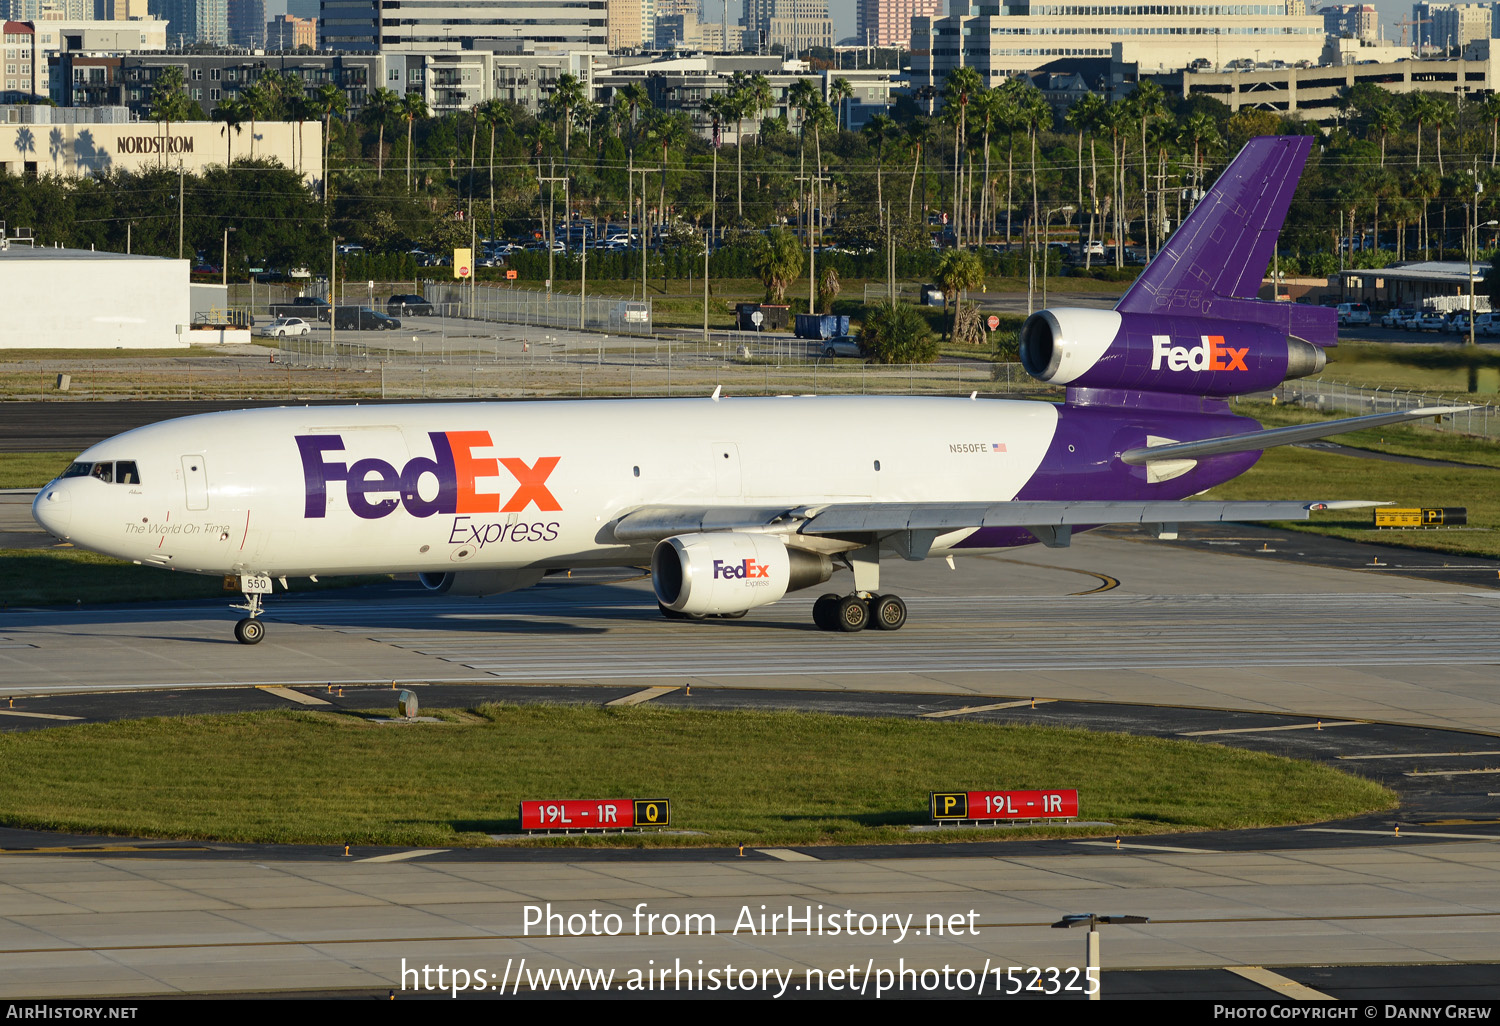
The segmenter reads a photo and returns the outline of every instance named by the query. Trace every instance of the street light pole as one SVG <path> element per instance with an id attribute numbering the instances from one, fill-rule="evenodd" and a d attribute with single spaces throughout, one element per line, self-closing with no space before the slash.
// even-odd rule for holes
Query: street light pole
<path id="1" fill-rule="evenodd" d="M 226 227 L 223 234 L 222 271 L 222 283 L 226 289 L 226 306 L 228 305 L 227 286 L 227 250 L 229 233 L 237 231 L 235 227 Z"/>
<path id="2" fill-rule="evenodd" d="M 1102 915 L 1090 913 L 1065 915 L 1061 920 L 1052 924 L 1052 928 L 1069 928 L 1075 926 L 1087 925 L 1089 929 L 1086 939 L 1086 980 L 1093 985 L 1088 994 L 1088 1000 L 1100 1000 L 1102 990 L 1099 934 L 1096 927 L 1100 924 L 1139 924 L 1149 922 L 1149 917 L 1130 915 Z"/>

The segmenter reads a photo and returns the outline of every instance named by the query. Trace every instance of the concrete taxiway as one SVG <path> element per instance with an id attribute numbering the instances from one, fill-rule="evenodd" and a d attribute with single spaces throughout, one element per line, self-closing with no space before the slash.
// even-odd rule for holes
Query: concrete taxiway
<path id="1" fill-rule="evenodd" d="M 813 629 L 807 593 L 732 621 L 663 621 L 643 579 L 605 585 L 563 581 L 490 601 L 426 595 L 414 584 L 381 596 L 331 593 L 276 595 L 269 603 L 267 640 L 253 648 L 234 644 L 227 603 L 75 610 L 10 610 L 0 614 L 0 697 L 64 691 L 240 683 L 295 684 L 384 681 L 477 681 L 719 685 L 1041 697 L 1238 709 L 1401 722 L 1469 730 L 1500 731 L 1498 592 L 1391 574 L 1391 566 L 1344 571 L 1269 558 L 1299 539 L 1271 534 L 1263 548 L 1241 555 L 1113 537 L 1083 536 L 1066 550 L 1032 549 L 959 561 L 954 572 L 938 563 L 886 565 L 882 588 L 907 598 L 911 619 L 901 632 L 835 636 Z"/>

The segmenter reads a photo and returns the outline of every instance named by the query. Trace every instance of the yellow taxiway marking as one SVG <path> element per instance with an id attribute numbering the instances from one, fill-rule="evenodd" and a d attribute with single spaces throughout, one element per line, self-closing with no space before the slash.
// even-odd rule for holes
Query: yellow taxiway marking
<path id="1" fill-rule="evenodd" d="M 631 706 L 645 703 L 677 690 L 676 686 L 658 686 L 647 688 L 604 704 L 608 706 Z"/>
<path id="2" fill-rule="evenodd" d="M 1328 721 L 1319 723 L 1245 728 L 1237 728 L 1181 732 L 1176 736 L 1200 736 L 1268 732 L 1303 730 L 1314 730 L 1355 725 L 1362 725 L 1361 721 Z"/>
<path id="3" fill-rule="evenodd" d="M 1478 840 L 1494 842 L 1497 838 L 1495 834 L 1477 834 L 1434 832 L 1408 827 L 1407 832 L 1401 838 L 1426 839 Z M 1361 835 L 1395 837 L 1394 831 L 1386 830 L 1367 830 L 1332 828 L 1303 828 L 1303 832 Z"/>
<path id="4" fill-rule="evenodd" d="M 1218 854 L 1215 850 L 1124 842 L 1117 845 L 1114 841 L 1100 840 L 1074 842 L 1080 845 L 1113 848 L 1187 854 Z"/>
<path id="5" fill-rule="evenodd" d="M 364 863 L 378 863 L 402 861 L 445 852 L 449 849 L 416 849 L 408 851 L 394 853 L 353 860 Z"/>
<path id="6" fill-rule="evenodd" d="M 816 857 L 812 855 L 788 849 L 772 848 L 768 849 L 753 849 L 761 853 L 780 860 L 789 862 L 812 861 L 822 861 Z"/>
<path id="7" fill-rule="evenodd" d="M 279 686 L 261 686 L 257 689 L 295 703 L 312 706 L 331 705 L 331 703 L 319 698 L 299 692 L 287 687 Z"/>
<path id="8" fill-rule="evenodd" d="M 1438 771 L 1407 771 L 1402 774 L 1409 777 L 1429 777 L 1446 776 L 1500 774 L 1500 769 L 1468 769 L 1466 770 Z"/>
<path id="9" fill-rule="evenodd" d="M 1407 759 L 1482 756 L 1500 756 L 1500 750 L 1477 750 L 1473 751 L 1462 751 L 1427 753 L 1407 753 L 1360 755 L 1342 755 L 1337 758 L 1343 760 Z"/>
<path id="10" fill-rule="evenodd" d="M 1253 966 L 1224 967 L 1230 972 L 1273 991 L 1283 997 L 1294 1000 L 1337 1000 L 1331 996 L 1261 967 Z"/>
<path id="11" fill-rule="evenodd" d="M 11 709 L 0 709 L 0 715 L 67 721 L 79 720 L 84 717 L 23 711 Z"/>
<path id="12" fill-rule="evenodd" d="M 214 850 L 207 847 L 184 847 L 113 845 L 86 846 L 64 846 L 25 848 L 10 848 L 0 849 L 0 855 L 56 854 L 61 853 L 108 853 L 131 852 L 162 853 L 197 852 L 205 852 Z"/>
<path id="13" fill-rule="evenodd" d="M 1044 704 L 1056 701 L 1051 699 L 1026 699 L 1001 703 L 932 712 L 921 714 L 919 718 L 944 718 L 975 713 L 1023 707 Z"/>

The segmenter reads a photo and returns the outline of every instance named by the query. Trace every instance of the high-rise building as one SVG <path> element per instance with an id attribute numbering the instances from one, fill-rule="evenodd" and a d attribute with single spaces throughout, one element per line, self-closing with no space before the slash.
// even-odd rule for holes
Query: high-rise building
<path id="1" fill-rule="evenodd" d="M 285 15 L 266 21 L 265 26 L 265 49 L 277 51 L 288 51 L 306 47 L 313 49 L 317 48 L 317 19 L 305 19 L 289 15 Z"/>
<path id="2" fill-rule="evenodd" d="M 606 48 L 608 25 L 607 0 L 378 0 L 322 0 L 320 15 L 320 45 L 357 52 L 480 49 L 542 53 L 599 50 Z"/>
<path id="3" fill-rule="evenodd" d="M 913 17 L 936 17 L 942 4 L 942 0 L 858 0 L 856 12 L 857 17 L 856 38 L 859 44 L 867 46 L 908 46 L 911 35 L 911 21 Z"/>
<path id="4" fill-rule="evenodd" d="M 264 0 L 227 0 L 227 11 L 229 38 L 232 45 L 248 47 L 264 47 L 264 35 L 266 20 Z"/>
<path id="5" fill-rule="evenodd" d="M 911 81 L 915 90 L 942 89 L 949 71 L 961 66 L 973 67 L 992 87 L 1013 73 L 1030 71 L 1060 57 L 1117 57 L 1144 72 L 1158 73 L 1192 66 L 1221 68 L 1279 61 L 1290 64 L 1318 61 L 1325 41 L 1322 18 L 1317 15 L 1290 15 L 1285 0 L 1247 4 L 1211 2 L 1184 8 L 1194 13 L 1164 17 L 1148 5 L 1095 3 L 1091 0 L 1014 0 L 1002 6 L 985 4 L 967 8 L 978 13 L 913 19 Z"/>
<path id="6" fill-rule="evenodd" d="M 287 14 L 300 19 L 309 20 L 316 20 L 319 16 L 319 0 L 286 0 Z"/>
<path id="7" fill-rule="evenodd" d="M 227 0 L 149 0 L 150 15 L 168 22 L 168 42 L 170 46 L 186 45 L 201 42 L 222 46 L 229 44 Z"/>
<path id="8" fill-rule="evenodd" d="M 644 18 L 642 11 L 641 0 L 607 0 L 607 48 L 612 51 L 641 48 L 644 38 L 643 32 Z"/>
<path id="9" fill-rule="evenodd" d="M 778 48 L 789 54 L 802 52 L 811 47 L 832 47 L 833 31 L 826 0 L 745 0 L 745 48 L 756 51 Z"/>
<path id="10" fill-rule="evenodd" d="M 1417 34 L 1414 44 L 1420 54 L 1424 48 L 1435 48 L 1444 52 L 1459 50 L 1476 40 L 1492 37 L 1493 5 L 1489 3 L 1454 4 L 1450 3 L 1419 3 L 1414 5 L 1412 18 Z"/>
<path id="11" fill-rule="evenodd" d="M 1350 38 L 1371 41 L 1379 39 L 1379 13 L 1372 4 L 1342 4 L 1324 7 L 1321 12 L 1324 22 L 1324 30 L 1327 35 L 1342 38 Z"/>

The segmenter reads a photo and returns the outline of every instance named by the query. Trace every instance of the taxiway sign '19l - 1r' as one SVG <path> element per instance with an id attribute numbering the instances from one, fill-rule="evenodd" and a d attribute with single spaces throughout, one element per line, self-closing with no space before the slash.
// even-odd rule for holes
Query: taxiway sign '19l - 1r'
<path id="1" fill-rule="evenodd" d="M 525 587 L 558 569 L 650 563 L 656 597 L 669 618 L 735 617 L 850 570 L 853 586 L 815 602 L 813 619 L 826 630 L 899 629 L 907 616 L 900 598 L 879 592 L 879 561 L 975 553 L 1035 542 L 1066 546 L 1073 530 L 1111 523 L 1155 524 L 1168 534 L 1178 522 L 1306 518 L 1311 510 L 1369 503 L 1180 501 L 1246 471 L 1267 447 L 1450 410 L 1430 409 L 1270 430 L 1232 413 L 1226 400 L 1320 370 L 1337 333 L 1334 311 L 1256 299 L 1311 142 L 1310 136 L 1250 141 L 1114 310 L 1052 309 L 1031 316 L 1022 327 L 1022 361 L 1035 378 L 1067 386 L 1065 403 L 900 397 L 802 397 L 483 403 L 286 408 L 199 415 L 131 430 L 92 447 L 37 495 L 33 515 L 53 535 L 145 565 L 238 578 L 248 600 L 234 633 L 245 644 L 262 639 L 261 602 L 277 577 L 417 571 L 428 588 L 483 595 Z"/>

